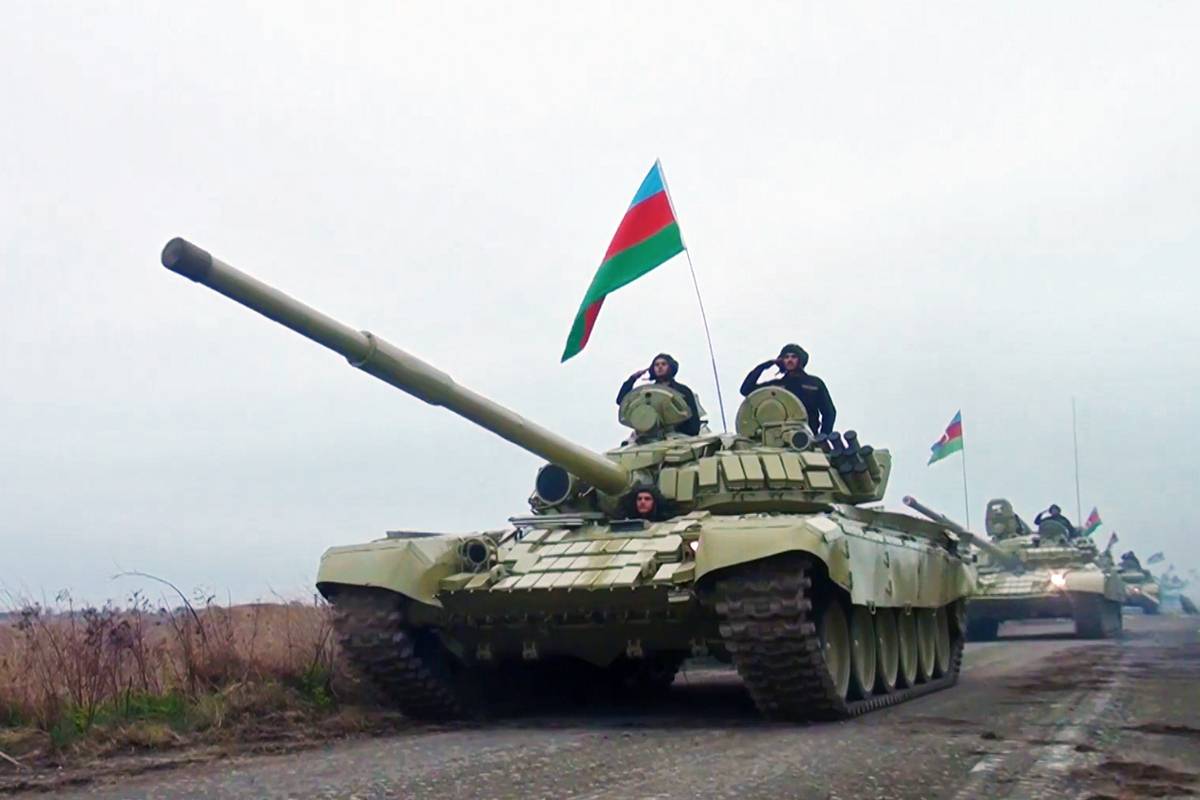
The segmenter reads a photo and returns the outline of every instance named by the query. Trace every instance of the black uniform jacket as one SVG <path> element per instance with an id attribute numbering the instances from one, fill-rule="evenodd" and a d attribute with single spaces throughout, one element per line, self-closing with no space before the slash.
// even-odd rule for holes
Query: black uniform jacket
<path id="1" fill-rule="evenodd" d="M 675 426 L 678 432 L 688 435 L 698 435 L 700 430 L 700 417 L 698 407 L 692 390 L 687 386 L 677 382 L 672 379 L 661 384 L 678 392 L 683 396 L 691 412 L 691 417 Z M 633 388 L 640 374 L 627 379 L 621 386 L 616 399 L 618 405 Z"/>
<path id="2" fill-rule="evenodd" d="M 1056 515 L 1052 514 L 1047 511 L 1041 511 L 1035 517 L 1034 524 L 1039 525 L 1045 521 L 1055 521 L 1062 525 L 1066 528 L 1068 536 L 1074 536 L 1076 533 L 1076 529 L 1066 517 L 1060 513 Z"/>
<path id="3" fill-rule="evenodd" d="M 836 416 L 836 411 L 825 383 L 819 378 L 800 370 L 788 373 L 778 378 L 759 384 L 758 381 L 763 371 L 775 365 L 775 360 L 762 363 L 751 370 L 746 377 L 741 387 L 741 394 L 746 397 L 757 388 L 772 386 L 781 386 L 797 396 L 805 407 L 808 417 L 809 426 L 814 432 L 824 434 L 832 432 Z"/>

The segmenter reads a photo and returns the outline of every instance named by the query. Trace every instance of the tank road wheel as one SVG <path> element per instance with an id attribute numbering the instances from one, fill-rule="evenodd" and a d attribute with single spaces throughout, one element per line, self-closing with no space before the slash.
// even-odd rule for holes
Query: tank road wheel
<path id="1" fill-rule="evenodd" d="M 896 613 L 898 633 L 898 655 L 900 684 L 904 687 L 911 687 L 916 684 L 918 675 L 918 638 L 915 612 L 898 609 Z"/>
<path id="2" fill-rule="evenodd" d="M 914 614 L 916 618 L 918 653 L 918 681 L 923 682 L 931 680 L 934 676 L 936 653 L 937 625 L 933 609 L 914 609 Z"/>
<path id="3" fill-rule="evenodd" d="M 948 673 L 951 666 L 951 638 L 949 618 L 946 607 L 939 607 L 934 613 L 936 628 L 936 634 L 934 668 L 934 677 L 940 677 Z"/>
<path id="4" fill-rule="evenodd" d="M 864 699 L 871 696 L 876 685 L 877 667 L 877 653 L 875 623 L 872 614 L 865 606 L 852 606 L 850 622 L 851 657 L 851 692 L 855 698 Z"/>
<path id="5" fill-rule="evenodd" d="M 463 680 L 465 672 L 433 632 L 404 626 L 399 596 L 383 591 L 343 591 L 334 597 L 335 628 L 340 644 L 352 664 L 377 690 L 403 713 L 411 717 L 425 719 L 445 719 L 466 716 L 471 705 L 465 698 L 464 687 L 473 682 Z"/>
<path id="6" fill-rule="evenodd" d="M 841 719 L 904 701 L 954 684 L 961 663 L 962 637 L 956 634 L 952 639 L 950 665 L 945 676 L 915 687 L 920 662 L 915 617 L 911 614 L 898 618 L 889 610 L 874 620 L 864 609 L 853 609 L 848 621 L 845 593 L 825 576 L 822 566 L 805 556 L 786 554 L 726 570 L 703 598 L 714 610 L 724 645 L 757 707 L 766 716 L 777 719 Z M 884 689 L 897 684 L 896 671 L 906 676 L 905 688 L 885 693 Z M 880 649 L 885 650 L 883 670 L 878 668 Z"/>
<path id="7" fill-rule="evenodd" d="M 852 659 L 851 636 L 845 613 L 840 602 L 832 597 L 821 615 L 818 625 L 818 634 L 825 663 L 832 678 L 837 699 L 845 699 L 850 685 Z"/>
<path id="8" fill-rule="evenodd" d="M 885 695 L 895 690 L 898 678 L 899 660 L 899 640 L 895 612 L 891 609 L 878 609 L 875 615 L 875 623 L 877 662 L 875 691 Z"/>
<path id="9" fill-rule="evenodd" d="M 968 641 L 976 642 L 993 641 L 998 637 L 998 631 L 1001 624 L 999 620 L 982 618 L 974 618 L 968 617 L 966 632 L 966 637 Z"/>

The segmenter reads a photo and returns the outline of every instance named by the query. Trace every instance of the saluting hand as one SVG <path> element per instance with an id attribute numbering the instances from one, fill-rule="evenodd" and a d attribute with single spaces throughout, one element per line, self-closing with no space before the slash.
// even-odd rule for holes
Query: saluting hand
<path id="1" fill-rule="evenodd" d="M 649 373 L 649 368 L 642 368 L 632 373 L 629 377 L 631 380 L 635 380 L 640 377 L 644 375 Z"/>

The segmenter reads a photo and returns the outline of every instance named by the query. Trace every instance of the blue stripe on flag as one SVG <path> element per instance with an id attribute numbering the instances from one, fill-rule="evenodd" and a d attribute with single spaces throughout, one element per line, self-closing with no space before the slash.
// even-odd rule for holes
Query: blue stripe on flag
<path id="1" fill-rule="evenodd" d="M 659 164 L 656 162 L 646 176 L 630 204 L 630 209 L 652 196 L 665 190 Z"/>

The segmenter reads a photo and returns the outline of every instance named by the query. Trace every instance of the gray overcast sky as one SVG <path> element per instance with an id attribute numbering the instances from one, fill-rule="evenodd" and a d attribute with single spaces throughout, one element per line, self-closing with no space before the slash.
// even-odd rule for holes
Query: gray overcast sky
<path id="1" fill-rule="evenodd" d="M 608 301 L 588 349 L 564 366 L 557 363 L 573 314 L 628 200 L 655 157 L 661 156 L 706 298 L 729 412 L 745 371 L 793 339 L 806 346 L 839 407 L 839 426 L 895 453 L 889 505 L 908 492 L 962 517 L 958 458 L 926 468 L 928 449 L 958 407 L 964 412 L 973 520 L 990 496 L 1009 496 L 1027 518 L 1053 500 L 1075 515 L 1070 396 L 1078 396 L 1083 501 L 1143 555 L 1164 548 L 1181 570 L 1200 564 L 1195 532 L 1200 331 L 1192 318 L 1200 287 L 1200 5 L 1193 3 L 756 4 L 752 9 L 679 4 L 59 3 L 10 3 L 0 38 L 0 584 L 12 592 L 121 596 L 135 585 L 109 576 L 133 568 L 240 598 L 308 592 L 323 547 L 373 538 L 392 527 L 462 530 L 497 526 L 524 509 L 538 459 L 353 370 L 337 357 L 158 266 L 160 246 L 178 234 L 346 322 L 373 330 L 522 413 L 597 449 L 620 441 L 612 398 L 621 379 L 660 349 L 674 353 L 715 420 L 717 404 L 685 260 L 677 259 Z"/>

